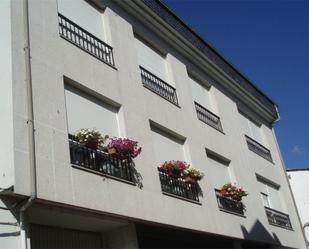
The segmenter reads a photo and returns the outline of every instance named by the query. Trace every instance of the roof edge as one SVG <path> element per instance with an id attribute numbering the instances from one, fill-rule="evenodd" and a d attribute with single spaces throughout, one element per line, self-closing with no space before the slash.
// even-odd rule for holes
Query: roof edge
<path id="1" fill-rule="evenodd" d="M 309 167 L 307 168 L 299 168 L 291 169 L 293 168 L 287 169 L 286 170 L 287 172 L 298 171 L 309 171 Z"/>
<path id="2" fill-rule="evenodd" d="M 171 10 L 160 0 L 142 0 L 142 2 L 158 16 L 166 23 L 176 31 L 196 48 L 202 52 L 206 56 L 216 65 L 220 68 L 236 82 L 242 88 L 247 91 L 253 96 L 258 99 L 260 103 L 270 110 L 277 117 L 279 117 L 278 109 L 278 105 L 267 95 L 261 90 L 251 81 L 233 65 L 226 59 L 212 46 L 205 40 L 195 31 L 191 28 L 179 17 Z"/>

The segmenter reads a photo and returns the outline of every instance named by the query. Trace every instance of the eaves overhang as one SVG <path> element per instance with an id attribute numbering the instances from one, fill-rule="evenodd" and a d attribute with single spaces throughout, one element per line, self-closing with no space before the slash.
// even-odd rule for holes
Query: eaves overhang
<path id="1" fill-rule="evenodd" d="M 309 171 L 309 167 L 307 168 L 289 168 L 285 170 L 288 172 L 303 171 Z"/>
<path id="2" fill-rule="evenodd" d="M 270 123 L 276 122 L 279 118 L 278 108 L 274 101 L 259 89 L 246 77 L 230 63 L 200 36 L 187 25 L 178 17 L 165 5 L 160 0 L 138 0 L 122 1 L 116 0 L 115 2 L 125 10 L 164 40 L 174 47 L 187 58 L 200 68 L 208 73 L 219 83 L 230 92 L 238 99 L 243 102 L 256 113 Z"/>

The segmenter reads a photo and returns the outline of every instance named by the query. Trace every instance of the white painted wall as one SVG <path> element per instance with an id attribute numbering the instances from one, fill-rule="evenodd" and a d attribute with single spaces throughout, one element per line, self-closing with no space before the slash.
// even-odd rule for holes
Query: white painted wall
<path id="1" fill-rule="evenodd" d="M 270 145 L 270 149 L 274 157 L 274 165 L 248 150 L 237 106 L 241 104 L 213 81 L 212 90 L 219 108 L 225 135 L 199 121 L 196 116 L 186 68 L 191 63 L 193 72 L 199 70 L 199 65 L 194 65 L 178 51 L 175 44 L 168 44 L 149 28 L 142 25 L 128 13 L 124 13 L 114 1 L 101 0 L 107 7 L 104 14 L 110 26 L 116 65 L 118 70 L 110 67 L 58 36 L 57 0 L 43 1 L 30 0 L 31 41 L 35 120 L 36 124 L 37 185 L 39 198 L 69 205 L 106 212 L 137 219 L 238 238 L 244 238 L 243 228 L 248 231 L 247 238 L 254 239 L 255 225 L 259 222 L 270 236 L 256 239 L 269 242 L 269 238 L 275 234 L 284 246 L 295 248 L 304 248 L 297 219 L 273 135 L 270 128 L 265 125 L 265 134 Z M 138 141 L 143 148 L 141 155 L 135 160 L 136 168 L 142 175 L 144 188 L 140 190 L 133 186 L 107 178 L 103 180 L 101 176 L 73 168 L 70 163 L 66 116 L 66 104 L 63 83 L 63 75 L 82 85 L 81 89 L 86 88 L 121 104 L 126 135 Z M 200 198 L 202 205 L 197 205 L 174 198 L 162 195 L 157 169 L 157 162 L 153 140 L 153 134 L 149 126 L 149 119 L 187 138 L 184 146 L 188 146 L 193 165 L 207 173 L 208 161 L 205 154 L 205 147 L 231 160 L 237 181 L 248 190 L 249 194 L 245 200 L 247 209 L 245 218 L 219 211 L 212 184 L 207 179 L 221 177 L 210 173 L 200 183 L 204 196 Z M 133 27 L 137 33 L 141 33 L 169 53 L 168 60 L 177 88 L 177 93 L 181 108 L 174 106 L 142 86 L 140 79 Z M 257 187 L 256 172 L 279 184 L 282 195 L 286 201 L 294 232 L 269 225 Z M 25 164 L 28 157 L 17 156 L 21 165 L 15 173 L 18 183 L 17 193 L 22 193 L 27 185 L 23 180 L 29 171 Z M 207 68 L 201 73 L 201 78 L 216 77 Z M 16 137 L 20 137 L 24 132 L 16 130 Z M 24 106 L 19 106 L 17 111 Z M 23 82 L 22 79 L 15 82 Z"/>
<path id="2" fill-rule="evenodd" d="M 58 12 L 60 13 L 93 35 L 104 41 L 106 36 L 104 27 L 103 18 L 103 13 L 88 3 L 84 0 L 57 0 L 58 4 Z"/>
<path id="3" fill-rule="evenodd" d="M 308 193 L 309 185 L 309 170 L 307 169 L 308 170 L 290 171 L 287 172 L 291 187 L 295 200 L 302 224 L 304 225 L 304 224 L 309 222 L 309 191 Z M 305 231 L 306 237 L 309 242 L 309 227 L 307 227 Z"/>
<path id="4" fill-rule="evenodd" d="M 4 0 L 0 2 L 0 31 L 1 35 L 0 44 L 0 88 L 1 86 L 0 95 L 0 109 L 1 117 L 0 128 L 1 132 L 0 155 L 0 188 L 8 188 L 14 184 L 14 165 L 13 132 L 13 97 L 12 70 L 12 53 L 11 20 L 11 0 Z"/>
<path id="5" fill-rule="evenodd" d="M 117 110 L 102 101 L 99 100 L 72 87 L 66 86 L 65 93 L 66 102 L 66 106 L 68 125 L 68 132 L 71 134 L 75 134 L 79 129 L 84 128 L 94 128 L 101 132 L 102 136 L 108 135 L 111 137 L 115 136 L 119 136 L 119 128 L 117 114 Z"/>

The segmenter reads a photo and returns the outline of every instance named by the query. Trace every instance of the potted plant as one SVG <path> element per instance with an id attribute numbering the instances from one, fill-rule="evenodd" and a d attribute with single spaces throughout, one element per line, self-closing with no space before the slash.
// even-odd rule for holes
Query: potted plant
<path id="1" fill-rule="evenodd" d="M 222 196 L 236 201 L 239 202 L 243 199 L 241 198 L 244 197 L 248 195 L 247 191 L 243 188 L 239 186 L 234 183 L 227 183 L 221 187 L 220 192 Z"/>
<path id="2" fill-rule="evenodd" d="M 179 160 L 171 160 L 165 162 L 159 167 L 159 171 L 165 173 L 171 177 L 178 178 L 182 177 L 183 175 L 184 170 L 186 170 L 189 166 L 186 162 Z"/>
<path id="3" fill-rule="evenodd" d="M 113 137 L 115 138 L 110 138 L 110 140 L 107 146 L 108 153 L 111 155 L 118 157 L 122 159 L 126 159 L 133 158 L 137 157 L 141 152 L 142 148 L 138 146 L 138 142 L 127 138 L 119 138 Z"/>
<path id="4" fill-rule="evenodd" d="M 200 180 L 204 177 L 204 172 L 203 174 L 200 170 L 190 166 L 190 167 L 186 169 L 183 171 L 183 175 L 185 182 L 190 183 L 195 183 Z"/>
<path id="5" fill-rule="evenodd" d="M 85 146 L 86 147 L 96 150 L 97 149 L 102 148 L 103 145 L 108 136 L 103 137 L 100 132 L 95 129 L 83 128 L 81 128 L 76 134 L 75 136 L 78 142 Z"/>

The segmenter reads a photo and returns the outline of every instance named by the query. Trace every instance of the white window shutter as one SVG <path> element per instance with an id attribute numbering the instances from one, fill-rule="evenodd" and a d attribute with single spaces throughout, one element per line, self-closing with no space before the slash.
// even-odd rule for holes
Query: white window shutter
<path id="1" fill-rule="evenodd" d="M 153 131 L 152 132 L 152 136 L 153 144 L 155 155 L 157 166 L 159 166 L 166 161 L 173 160 L 185 160 L 184 152 L 184 148 L 183 144 L 181 144 L 165 136 L 159 132 Z"/>
<path id="2" fill-rule="evenodd" d="M 269 198 L 268 194 L 264 193 L 260 193 L 261 195 L 262 200 L 264 207 L 270 207 Z"/>
<path id="3" fill-rule="evenodd" d="M 115 136 L 119 136 L 119 130 L 116 110 L 104 103 L 99 101 L 98 100 L 80 92 L 77 90 L 66 86 L 65 93 L 67 114 L 68 126 L 68 131 L 70 134 L 74 134 L 81 128 L 94 128 L 100 131 L 104 135 Z"/>
<path id="4" fill-rule="evenodd" d="M 230 170 L 229 166 L 223 164 L 215 160 L 209 159 L 208 162 L 208 166 L 206 171 L 207 173 L 208 174 L 212 176 L 210 179 L 212 182 L 214 187 L 218 189 L 219 189 L 225 184 L 231 182 Z"/>
<path id="5" fill-rule="evenodd" d="M 103 16 L 101 12 L 92 6 L 84 0 L 58 0 L 58 12 L 60 13 L 93 35 L 100 39 L 104 41 L 105 37 L 104 38 Z"/>
<path id="6" fill-rule="evenodd" d="M 248 123 L 250 127 L 251 133 L 252 138 L 258 142 L 263 145 L 264 143 L 263 138 L 262 140 L 261 127 L 256 124 L 250 120 L 248 118 Z"/>
<path id="7" fill-rule="evenodd" d="M 139 39 L 135 38 L 135 44 L 137 52 L 138 60 L 139 65 L 149 71 L 153 74 L 158 77 L 162 80 L 168 83 L 167 71 L 165 58 L 159 54 L 147 45 L 141 41 Z"/>
<path id="8" fill-rule="evenodd" d="M 214 112 L 211 104 L 211 98 L 209 90 L 208 90 L 199 83 L 190 77 L 189 78 L 189 79 L 191 91 L 192 96 L 194 101 L 201 105 L 210 111 Z"/>
<path id="9" fill-rule="evenodd" d="M 282 208 L 280 194 L 278 190 L 273 187 L 268 185 L 267 187 L 268 187 L 269 198 L 271 207 L 272 208 L 279 211 L 282 211 Z"/>
<path id="10" fill-rule="evenodd" d="M 249 121 L 245 116 L 240 113 L 239 117 L 240 115 L 241 126 L 244 134 L 254 139 L 252 136 L 252 133 L 250 127 Z"/>

